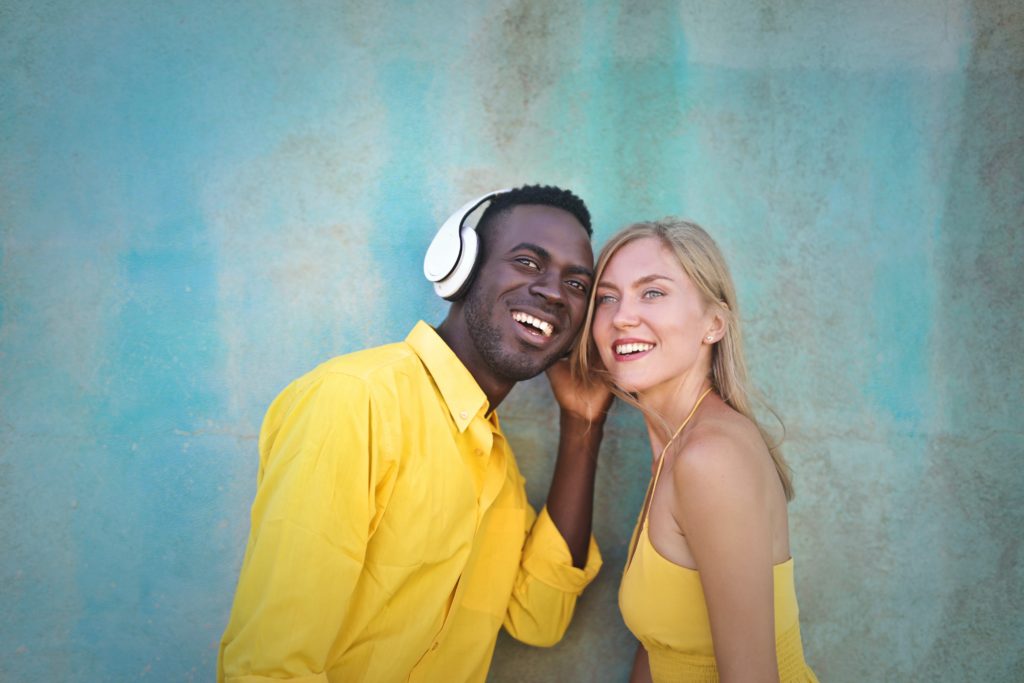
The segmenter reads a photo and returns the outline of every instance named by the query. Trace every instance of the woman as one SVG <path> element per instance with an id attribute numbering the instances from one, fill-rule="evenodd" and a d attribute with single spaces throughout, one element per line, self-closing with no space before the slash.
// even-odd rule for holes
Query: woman
<path id="1" fill-rule="evenodd" d="M 574 360 L 574 370 L 584 377 L 600 377 L 613 393 L 643 411 L 651 443 L 653 475 L 633 538 L 618 597 L 624 620 L 640 641 L 630 681 L 726 681 L 817 681 L 803 659 L 788 530 L 787 503 L 793 494 L 788 468 L 750 409 L 734 289 L 726 264 L 716 244 L 699 225 L 668 219 L 633 225 L 616 234 L 600 253 L 588 317 Z"/>

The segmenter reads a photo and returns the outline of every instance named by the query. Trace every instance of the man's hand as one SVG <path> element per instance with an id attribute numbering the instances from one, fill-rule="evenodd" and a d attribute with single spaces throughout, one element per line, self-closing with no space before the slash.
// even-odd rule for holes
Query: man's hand
<path id="1" fill-rule="evenodd" d="M 605 418 L 614 397 L 602 382 L 584 383 L 573 380 L 568 360 L 562 359 L 547 370 L 548 379 L 561 410 L 558 456 L 547 501 L 547 509 L 551 519 L 568 546 L 575 568 L 586 567 L 591 534 L 594 486 L 599 449 L 603 434 Z"/>
<path id="2" fill-rule="evenodd" d="M 587 383 L 575 380 L 572 376 L 568 360 L 562 358 L 546 371 L 555 398 L 563 412 L 591 423 L 603 423 L 613 398 L 612 394 L 603 382 L 597 380 Z"/>

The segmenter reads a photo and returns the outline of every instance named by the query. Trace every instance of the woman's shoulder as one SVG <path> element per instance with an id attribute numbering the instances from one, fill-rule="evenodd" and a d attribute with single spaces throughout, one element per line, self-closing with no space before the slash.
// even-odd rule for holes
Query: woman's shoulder
<path id="1" fill-rule="evenodd" d="M 686 432 L 677 453 L 673 469 L 673 478 L 676 482 L 676 488 L 703 488 L 722 479 L 729 481 L 731 486 L 742 485 L 745 480 L 755 487 L 763 472 L 764 457 L 767 453 L 767 448 L 756 425 L 748 418 L 719 401 L 703 413 Z"/>

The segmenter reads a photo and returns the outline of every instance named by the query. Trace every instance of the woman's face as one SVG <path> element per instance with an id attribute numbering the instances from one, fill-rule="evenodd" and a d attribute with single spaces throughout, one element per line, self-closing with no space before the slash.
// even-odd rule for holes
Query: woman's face
<path id="1" fill-rule="evenodd" d="M 634 240 L 619 248 L 609 261 L 597 285 L 592 335 L 602 361 L 617 385 L 627 392 L 637 392 L 646 398 L 671 397 L 687 374 L 694 370 L 705 376 L 710 364 L 710 347 L 706 338 L 709 334 L 717 341 L 721 319 L 712 313 L 670 249 L 657 238 L 646 237 Z"/>

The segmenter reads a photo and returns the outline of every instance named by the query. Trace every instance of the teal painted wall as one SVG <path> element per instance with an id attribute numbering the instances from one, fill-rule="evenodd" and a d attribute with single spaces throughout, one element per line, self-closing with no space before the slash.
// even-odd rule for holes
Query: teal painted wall
<path id="1" fill-rule="evenodd" d="M 0 513 L 0 679 L 5 681 L 210 680 L 244 546 L 256 469 L 256 435 L 263 410 L 287 381 L 334 354 L 400 338 L 418 318 L 439 322 L 445 309 L 419 277 L 420 257 L 437 223 L 468 197 L 495 187 L 538 181 L 574 187 L 593 208 L 597 245 L 625 222 L 677 213 L 697 219 L 718 237 L 737 277 L 754 377 L 785 419 L 798 492 L 790 515 L 807 656 L 824 681 L 1024 681 L 1024 495 L 1024 434 L 1021 427 L 1024 242 L 1024 8 L 1014 1 L 912 0 L 901 2 L 433 2 L 18 2 L 0 1 Z M 621 409 L 612 418 L 599 475 L 596 529 L 607 563 L 562 645 L 540 651 L 500 639 L 492 680 L 624 681 L 632 646 L 614 602 L 625 549 L 649 470 L 640 420 Z M 518 387 L 501 410 L 536 503 L 543 501 L 554 448 L 549 393 L 542 379 Z"/>

